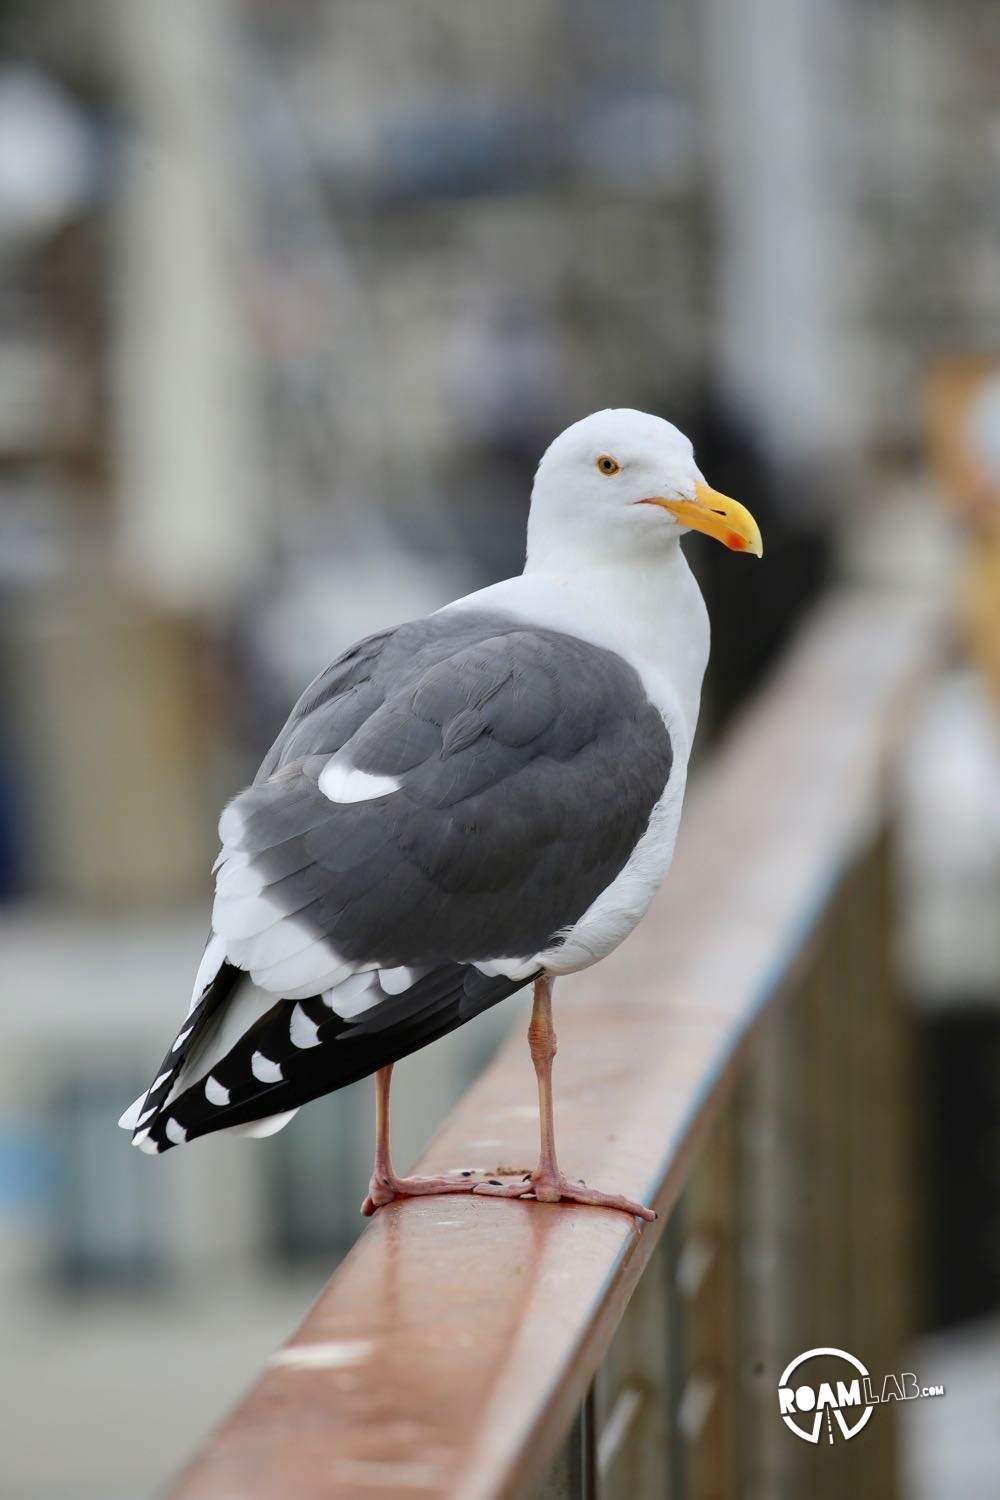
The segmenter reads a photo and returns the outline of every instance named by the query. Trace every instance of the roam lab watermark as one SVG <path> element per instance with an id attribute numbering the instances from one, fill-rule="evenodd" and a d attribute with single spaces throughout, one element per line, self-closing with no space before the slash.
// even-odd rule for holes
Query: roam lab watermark
<path id="1" fill-rule="evenodd" d="M 824 1427 L 831 1445 L 835 1438 L 834 1422 L 845 1440 L 854 1437 L 865 1427 L 877 1405 L 892 1401 L 902 1401 L 945 1395 L 944 1385 L 921 1386 L 914 1373 L 887 1374 L 880 1382 L 873 1380 L 866 1366 L 851 1353 L 831 1347 L 810 1349 L 793 1359 L 782 1374 L 778 1390 L 780 1414 L 787 1427 L 799 1437 L 814 1444 L 819 1443 Z M 822 1365 L 809 1366 L 812 1361 L 823 1361 Z"/>

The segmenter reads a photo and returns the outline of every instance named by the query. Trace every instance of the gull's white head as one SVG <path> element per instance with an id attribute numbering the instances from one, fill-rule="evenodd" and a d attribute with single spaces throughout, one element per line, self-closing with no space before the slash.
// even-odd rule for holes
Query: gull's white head
<path id="1" fill-rule="evenodd" d="M 542 457 L 534 483 L 528 529 L 528 565 L 537 565 L 542 557 L 583 551 L 620 560 L 649 559 L 675 544 L 689 528 L 702 531 L 736 550 L 762 555 L 761 536 L 755 520 L 743 506 L 711 489 L 696 466 L 692 444 L 676 427 L 661 418 L 631 409 L 610 409 L 587 416 L 560 433 Z"/>

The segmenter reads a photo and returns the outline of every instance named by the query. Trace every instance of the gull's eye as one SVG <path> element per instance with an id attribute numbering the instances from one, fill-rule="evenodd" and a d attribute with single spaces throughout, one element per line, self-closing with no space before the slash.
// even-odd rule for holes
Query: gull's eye
<path id="1" fill-rule="evenodd" d="M 596 466 L 601 473 L 607 476 L 612 476 L 618 474 L 621 470 L 621 465 L 610 454 L 601 454 L 596 461 Z"/>

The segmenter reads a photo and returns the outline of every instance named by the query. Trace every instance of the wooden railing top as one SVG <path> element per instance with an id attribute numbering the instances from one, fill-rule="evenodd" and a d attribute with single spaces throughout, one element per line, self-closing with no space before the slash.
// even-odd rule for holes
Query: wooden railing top
<path id="1" fill-rule="evenodd" d="M 555 1076 L 560 1156 L 566 1171 L 653 1202 L 660 1220 L 641 1229 L 621 1213 L 581 1207 L 460 1197 L 403 1201 L 379 1212 L 293 1337 L 176 1483 L 177 1500 L 394 1500 L 410 1494 L 435 1500 L 502 1500 L 529 1495 L 554 1455 L 674 1204 L 702 1132 L 729 1085 L 748 1032 L 789 971 L 840 875 L 879 809 L 884 767 L 898 736 L 907 697 L 931 661 L 936 622 L 919 605 L 840 595 L 820 608 L 773 680 L 693 784 L 673 870 L 652 912 L 619 952 L 595 969 L 559 983 L 554 1004 L 560 1047 Z M 490 1141 L 498 1163 L 533 1166 L 537 1147 L 537 1107 L 527 1046 L 515 1035 L 436 1135 L 419 1169 L 434 1172 L 482 1161 Z"/>

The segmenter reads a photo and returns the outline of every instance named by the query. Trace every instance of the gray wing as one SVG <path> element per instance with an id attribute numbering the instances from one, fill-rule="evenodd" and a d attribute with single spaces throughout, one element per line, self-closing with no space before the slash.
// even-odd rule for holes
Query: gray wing
<path id="1" fill-rule="evenodd" d="M 624 866 L 666 784 L 671 762 L 670 736 L 634 670 L 618 655 L 556 631 L 528 628 L 509 618 L 456 612 L 431 617 L 365 644 L 316 683 L 293 712 L 254 786 L 235 799 L 220 824 L 224 845 L 213 926 L 228 940 L 230 956 L 269 989 L 309 994 L 328 989 L 342 969 L 414 967 L 534 955 L 551 945 L 560 930 L 573 924 Z"/>
<path id="2" fill-rule="evenodd" d="M 142 1135 L 155 1150 L 218 1128 L 288 1110 L 415 1050 L 519 988 L 537 967 L 532 959 L 558 942 L 627 863 L 669 778 L 673 753 L 666 727 L 632 667 L 616 654 L 554 630 L 532 628 L 506 615 L 455 610 L 408 624 L 361 642 L 317 678 L 299 701 L 253 782 L 223 813 L 212 941 L 220 958 L 144 1106 Z M 235 1040 L 227 1036 L 242 970 L 275 999 Z M 206 1044 L 222 1028 L 227 1037 L 223 1056 Z"/>

